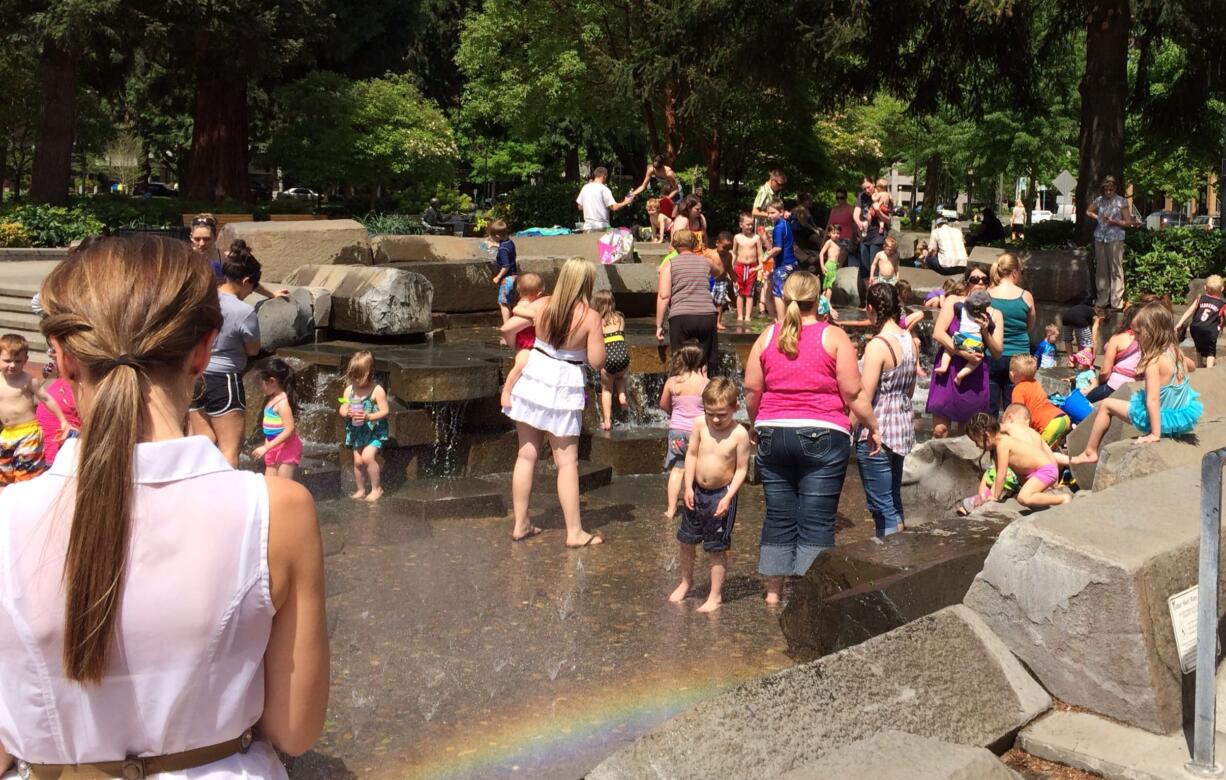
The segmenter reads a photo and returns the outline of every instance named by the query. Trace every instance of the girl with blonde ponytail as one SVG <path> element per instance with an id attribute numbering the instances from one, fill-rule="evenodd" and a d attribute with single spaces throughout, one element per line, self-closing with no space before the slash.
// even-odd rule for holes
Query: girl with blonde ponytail
<path id="1" fill-rule="evenodd" d="M 852 416 L 865 428 L 869 455 L 876 455 L 882 445 L 870 399 L 862 390 L 856 352 L 844 330 L 829 325 L 819 315 L 820 286 L 817 277 L 806 271 L 793 271 L 783 285 L 784 322 L 768 327 L 755 343 L 746 362 L 744 382 L 747 412 L 759 439 L 756 461 L 767 502 L 760 547 L 759 572 L 766 577 L 767 604 L 780 603 L 784 576 L 803 575 L 820 552 L 833 546 L 835 513 L 850 454 Z"/>
<path id="2" fill-rule="evenodd" d="M 16 757 L 24 775 L 60 777 L 77 764 L 92 764 L 100 776 L 125 777 L 127 756 L 142 756 L 148 774 L 171 772 L 183 777 L 286 777 L 272 746 L 296 754 L 309 748 L 321 731 L 328 690 L 327 638 L 324 624 L 321 547 L 312 500 L 301 485 L 233 470 L 207 438 L 183 436 L 192 385 L 208 363 L 213 339 L 222 322 L 212 270 L 181 242 L 145 237 L 96 240 L 58 265 L 42 286 L 43 332 L 55 348 L 59 372 L 75 386 L 82 420 L 81 438 L 66 441 L 48 473 L 0 493 L 0 569 L 16 587 L 0 614 L 0 650 L 9 674 L 1 692 L 0 772 Z M 166 706 L 188 700 L 192 707 Z"/>

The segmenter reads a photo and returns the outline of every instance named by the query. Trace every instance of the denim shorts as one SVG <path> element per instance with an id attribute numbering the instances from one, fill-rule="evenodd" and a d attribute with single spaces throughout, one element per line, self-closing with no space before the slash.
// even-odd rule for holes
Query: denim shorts
<path id="1" fill-rule="evenodd" d="M 766 422 L 758 430 L 757 468 L 766 501 L 766 511 L 761 538 L 759 572 L 767 576 L 803 575 L 820 552 L 834 546 L 835 517 L 852 447 L 848 433 L 824 427 L 772 427 Z"/>
<path id="2" fill-rule="evenodd" d="M 517 302 L 516 286 L 517 276 L 512 275 L 508 275 L 499 283 L 498 300 L 499 305 L 513 307 Z"/>
<path id="3" fill-rule="evenodd" d="M 728 493 L 728 486 L 712 489 L 707 489 L 695 484 L 694 489 L 694 510 L 690 510 L 683 504 L 680 508 L 681 522 L 676 535 L 678 541 L 684 544 L 695 545 L 701 543 L 706 552 L 719 552 L 728 550 L 737 510 L 737 501 L 735 495 L 730 502 L 728 510 L 723 517 L 715 517 L 715 511 L 719 503 Z"/>

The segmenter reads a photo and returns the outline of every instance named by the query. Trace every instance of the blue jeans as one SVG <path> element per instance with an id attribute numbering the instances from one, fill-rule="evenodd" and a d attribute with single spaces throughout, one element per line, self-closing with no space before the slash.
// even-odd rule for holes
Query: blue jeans
<path id="1" fill-rule="evenodd" d="M 884 238 L 877 243 L 862 243 L 860 247 L 859 268 L 859 277 L 862 282 L 867 280 L 875 255 L 882 250 Z"/>
<path id="2" fill-rule="evenodd" d="M 870 511 L 874 519 L 877 538 L 897 533 L 904 520 L 904 514 L 901 491 L 904 457 L 884 447 L 875 455 L 870 456 L 871 443 L 868 439 L 857 443 L 857 463 Z"/>
<path id="3" fill-rule="evenodd" d="M 766 576 L 803 575 L 820 552 L 835 545 L 835 518 L 850 452 L 850 439 L 847 434 L 816 427 L 791 428 L 766 426 L 758 428 L 757 468 L 765 496 L 766 512 L 761 535 L 759 572 Z"/>

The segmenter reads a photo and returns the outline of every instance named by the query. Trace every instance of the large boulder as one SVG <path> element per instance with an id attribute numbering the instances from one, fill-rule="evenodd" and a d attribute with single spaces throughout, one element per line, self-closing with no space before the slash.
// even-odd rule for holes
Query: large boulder
<path id="1" fill-rule="evenodd" d="M 1168 597 L 1197 583 L 1200 477 L 1199 466 L 1186 466 L 1149 477 L 1135 479 L 1017 521 L 1002 533 L 963 602 L 988 624 L 1052 694 L 1062 700 L 1157 733 L 1168 733 L 1183 724 L 1182 677 L 1167 605 Z"/>
<path id="2" fill-rule="evenodd" d="M 478 260 L 488 260 L 491 255 L 482 248 L 483 239 L 441 235 L 380 235 L 371 239 L 372 257 L 375 264 L 410 262 L 469 261 Z"/>
<path id="3" fill-rule="evenodd" d="M 229 222 L 221 228 L 217 241 L 218 246 L 224 251 L 236 239 L 243 239 L 262 265 L 263 279 L 267 282 L 287 281 L 290 274 L 301 265 L 322 265 L 345 264 L 370 265 L 372 261 L 369 237 L 362 225 L 353 219 L 289 222 Z"/>
<path id="4" fill-rule="evenodd" d="M 838 307 L 857 307 L 861 305 L 859 294 L 859 268 L 852 266 L 846 266 L 839 269 L 831 293 L 831 304 Z"/>
<path id="5" fill-rule="evenodd" d="M 1018 514 L 1007 504 L 992 504 L 970 518 L 948 516 L 882 539 L 871 539 L 835 547 L 819 555 L 803 578 L 796 582 L 779 621 L 792 658 L 807 660 L 842 650 L 941 609 L 961 602 L 998 535 Z"/>
<path id="6" fill-rule="evenodd" d="M 418 274 L 429 281 L 433 291 L 431 304 L 433 311 L 448 313 L 459 313 L 497 310 L 498 288 L 492 283 L 495 273 L 494 263 L 490 260 L 456 261 L 397 263 L 385 267 Z"/>
<path id="7" fill-rule="evenodd" d="M 961 745 L 889 729 L 831 752 L 817 761 L 783 775 L 779 780 L 831 780 L 835 778 L 871 778 L 875 780 L 1017 780 L 1021 777 L 1008 767 L 994 754 L 985 748 Z"/>
<path id="8" fill-rule="evenodd" d="M 301 266 L 285 280 L 290 284 L 329 290 L 331 300 L 331 327 L 336 330 L 365 335 L 383 336 L 422 333 L 430 329 L 433 290 L 429 281 L 420 274 L 387 266 L 375 267 L 349 266 Z"/>
<path id="9" fill-rule="evenodd" d="M 262 348 L 270 351 L 282 347 L 300 344 L 308 340 L 313 336 L 315 328 L 311 293 L 303 287 L 292 291 L 289 297 L 266 299 L 255 304 L 259 324 Z"/>
<path id="10" fill-rule="evenodd" d="M 586 776 L 591 780 L 607 780 L 649 777 L 690 778 L 772 778 L 820 760 L 839 749 L 891 728 L 958 744 L 984 747 L 996 745 L 1050 707 L 1050 698 L 975 614 L 957 605 L 925 617 L 839 653 L 747 683 L 698 704 L 603 762 Z"/>
<path id="11" fill-rule="evenodd" d="M 902 483 L 903 506 L 920 506 L 928 508 L 947 509 L 962 499 L 975 493 L 984 472 L 991 464 L 991 459 L 966 436 L 931 439 L 916 446 L 905 458 Z"/>
<path id="12" fill-rule="evenodd" d="M 1203 420 L 1197 427 L 1195 436 L 1175 438 L 1166 438 L 1151 444 L 1137 446 L 1133 440 L 1116 441 L 1102 448 L 1094 473 L 1093 490 L 1099 491 L 1130 480 L 1169 470 L 1180 466 L 1199 463 L 1206 451 L 1226 447 L 1226 422 L 1221 417 L 1211 420 Z"/>

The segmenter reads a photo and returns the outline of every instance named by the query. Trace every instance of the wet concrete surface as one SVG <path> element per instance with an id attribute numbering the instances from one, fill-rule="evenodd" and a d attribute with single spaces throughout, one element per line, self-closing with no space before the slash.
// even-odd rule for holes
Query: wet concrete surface
<path id="1" fill-rule="evenodd" d="M 327 561 L 333 683 L 325 733 L 313 751 L 292 762 L 294 780 L 347 777 L 578 778 L 605 757 L 700 699 L 739 683 L 792 665 L 779 624 L 781 610 L 765 607 L 755 565 L 763 508 L 761 488 L 746 485 L 740 503 L 723 609 L 711 616 L 695 613 L 707 592 L 706 558 L 699 554 L 695 592 L 679 607 L 666 600 L 677 581 L 675 525 L 663 520 L 664 475 L 622 477 L 583 496 L 585 527 L 603 533 L 606 545 L 574 551 L 563 548 L 562 522 L 550 481 L 537 482 L 532 521 L 547 530 L 533 540 L 511 543 L 511 519 L 414 519 L 396 514 L 390 501 L 380 507 L 339 500 L 319 504 Z M 872 537 L 873 527 L 854 466 L 849 469 L 840 511 L 839 545 Z"/>

